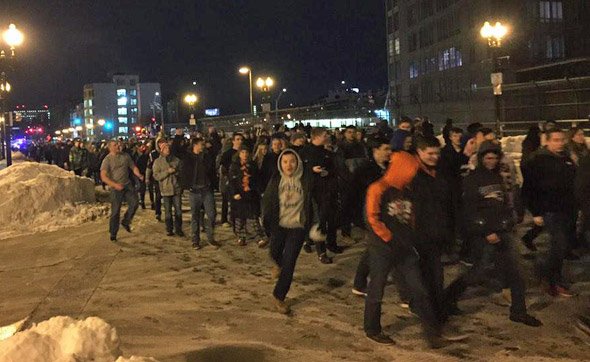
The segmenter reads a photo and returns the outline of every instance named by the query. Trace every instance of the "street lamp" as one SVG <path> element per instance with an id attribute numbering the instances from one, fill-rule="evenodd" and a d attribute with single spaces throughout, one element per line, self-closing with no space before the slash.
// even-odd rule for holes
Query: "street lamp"
<path id="1" fill-rule="evenodd" d="M 23 43 L 24 39 L 23 33 L 18 30 L 14 24 L 10 24 L 7 30 L 2 33 L 2 38 L 9 48 L 8 57 L 4 50 L 0 50 L 0 114 L 4 116 L 8 94 L 11 90 L 11 86 L 7 79 L 7 72 L 12 71 L 12 63 L 15 58 L 15 48 Z M 6 163 L 7 167 L 12 165 L 11 142 L 10 125 L 6 124 L 9 117 L 4 117 L 4 121 L 2 124 L 2 132 L 5 144 L 3 144 L 6 157 Z"/>
<path id="2" fill-rule="evenodd" d="M 252 76 L 252 72 L 250 68 L 248 67 L 242 67 L 239 69 L 239 73 L 244 75 L 248 73 L 249 81 L 249 93 L 250 109 L 250 113 L 254 114 L 253 109 L 253 91 Z"/>
<path id="3" fill-rule="evenodd" d="M 267 79 L 262 78 L 258 78 L 256 82 L 256 86 L 262 90 L 260 91 L 267 92 L 268 92 L 270 88 L 272 88 L 274 84 L 274 80 L 270 77 L 265 78 Z"/>
<path id="4" fill-rule="evenodd" d="M 106 122 L 105 119 L 99 119 L 97 122 L 99 126 L 103 127 L 104 126 Z"/>
<path id="5" fill-rule="evenodd" d="M 189 106 L 191 114 L 190 117 L 189 124 L 192 125 L 197 126 L 194 113 L 194 107 L 198 100 L 198 98 L 196 94 L 192 93 L 188 94 L 184 97 L 185 104 L 186 102 Z"/>
<path id="6" fill-rule="evenodd" d="M 287 92 L 287 89 L 285 88 L 283 88 L 276 99 L 275 104 L 275 120 L 278 121 L 278 117 L 279 101 L 282 95 Z"/>
<path id="7" fill-rule="evenodd" d="M 480 35 L 488 41 L 488 45 L 491 51 L 493 66 L 493 72 L 491 76 L 491 82 L 493 87 L 493 91 L 495 104 L 496 132 L 500 137 L 502 133 L 501 122 L 500 123 L 501 113 L 500 106 L 502 91 L 503 75 L 499 67 L 499 50 L 501 47 L 503 38 L 508 34 L 508 28 L 497 21 L 493 27 L 487 20 L 480 30 Z"/>

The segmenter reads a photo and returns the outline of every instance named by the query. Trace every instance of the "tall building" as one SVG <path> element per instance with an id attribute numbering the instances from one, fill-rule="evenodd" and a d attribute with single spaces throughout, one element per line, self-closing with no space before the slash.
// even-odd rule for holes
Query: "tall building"
<path id="1" fill-rule="evenodd" d="M 395 118 L 425 116 L 434 122 L 442 123 L 449 117 L 460 123 L 495 121 L 495 106 L 490 76 L 497 63 L 497 70 L 503 73 L 503 92 L 500 105 L 500 119 L 504 122 L 525 122 L 552 119 L 584 119 L 590 114 L 590 94 L 588 90 L 590 81 L 590 1 L 584 0 L 542 1 L 536 0 L 386 0 L 388 77 L 389 81 L 388 107 Z M 495 54 L 479 31 L 486 20 L 494 24 L 497 20 L 509 26 L 509 32 Z"/>
<path id="2" fill-rule="evenodd" d="M 134 126 L 147 124 L 160 103 L 160 83 L 140 83 L 138 75 L 115 74 L 111 83 L 93 83 L 84 85 L 84 120 L 85 126 L 91 125 L 88 136 L 119 137 L 127 137 L 133 133 Z"/>

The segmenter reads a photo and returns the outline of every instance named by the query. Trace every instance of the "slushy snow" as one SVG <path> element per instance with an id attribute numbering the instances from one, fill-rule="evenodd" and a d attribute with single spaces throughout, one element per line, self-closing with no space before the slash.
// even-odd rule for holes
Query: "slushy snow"
<path id="1" fill-rule="evenodd" d="M 0 188 L 2 195 L 0 202 L 0 220 L 4 220 L 0 232 L 0 238 L 31 232 L 50 231 L 73 225 L 77 225 L 107 214 L 109 208 L 105 205 L 96 204 L 95 188 L 94 183 L 91 179 L 77 176 L 57 166 L 30 162 L 23 162 L 12 166 L 0 171 Z"/>
<path id="2" fill-rule="evenodd" d="M 76 320 L 70 317 L 58 316 L 38 324 L 27 330 L 18 333 L 0 342 L 0 362 L 95 362 L 158 362 L 152 358 L 134 356 L 127 358 L 121 357 L 120 344 L 116 329 L 98 317 L 90 317 L 83 320 Z"/>

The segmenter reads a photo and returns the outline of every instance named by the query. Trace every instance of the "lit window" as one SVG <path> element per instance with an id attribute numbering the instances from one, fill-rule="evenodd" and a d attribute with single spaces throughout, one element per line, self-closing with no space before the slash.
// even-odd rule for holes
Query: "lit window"
<path id="1" fill-rule="evenodd" d="M 133 105 L 137 105 L 137 99 L 135 98 L 131 98 L 130 101 L 130 105 L 135 106 Z"/>
<path id="2" fill-rule="evenodd" d="M 539 1 L 539 17 L 541 22 L 559 22 L 563 20 L 563 8 L 562 1 Z"/>
<path id="3" fill-rule="evenodd" d="M 127 115 L 128 113 L 127 108 L 125 107 L 119 107 L 118 110 L 118 115 Z"/>
<path id="4" fill-rule="evenodd" d="M 119 127 L 119 134 L 127 134 L 128 132 L 128 127 Z"/>
<path id="5" fill-rule="evenodd" d="M 136 108 L 131 108 L 131 114 L 136 115 L 138 111 L 138 109 Z"/>
<path id="6" fill-rule="evenodd" d="M 562 35 L 561 37 L 546 37 L 546 59 L 553 59 L 564 58 L 565 53 L 564 39 Z"/>
<path id="7" fill-rule="evenodd" d="M 124 97 L 128 94 L 127 93 L 126 89 L 117 89 L 117 97 Z"/>
<path id="8" fill-rule="evenodd" d="M 128 118 L 126 117 L 118 117 L 118 120 L 119 124 L 127 124 L 128 122 Z"/>
<path id="9" fill-rule="evenodd" d="M 413 61 L 411 62 L 410 63 L 409 69 L 410 75 L 410 79 L 413 79 L 418 77 L 419 73 L 418 67 L 416 63 Z"/>
<path id="10" fill-rule="evenodd" d="M 400 46 L 400 42 L 399 38 L 395 38 L 394 43 L 395 54 L 398 55 L 400 54 L 401 50 Z"/>
<path id="11" fill-rule="evenodd" d="M 131 90 L 130 90 L 129 94 L 132 96 L 137 96 L 137 90 L 133 89 Z"/>

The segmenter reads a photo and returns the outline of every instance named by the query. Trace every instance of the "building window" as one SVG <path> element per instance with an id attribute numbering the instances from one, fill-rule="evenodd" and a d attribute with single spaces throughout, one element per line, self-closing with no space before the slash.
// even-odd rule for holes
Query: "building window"
<path id="1" fill-rule="evenodd" d="M 559 22 L 563 20 L 563 8 L 562 1 L 539 1 L 539 15 L 540 21 L 545 23 L 552 22 Z"/>
<path id="2" fill-rule="evenodd" d="M 134 97 L 138 96 L 137 95 L 137 90 L 133 89 L 129 91 L 129 94 Z"/>
<path id="3" fill-rule="evenodd" d="M 117 92 L 117 97 L 125 97 L 127 95 L 126 90 L 127 89 L 117 89 L 116 94 Z"/>
<path id="4" fill-rule="evenodd" d="M 137 82 L 135 79 L 131 79 L 130 81 L 130 85 L 132 86 L 136 86 Z"/>
<path id="5" fill-rule="evenodd" d="M 409 71 L 410 79 L 413 79 L 418 77 L 419 76 L 419 72 L 418 65 L 415 61 L 411 61 L 409 65 Z"/>
<path id="6" fill-rule="evenodd" d="M 118 120 L 119 124 L 127 124 L 128 122 L 128 118 L 126 117 L 118 117 Z"/>
<path id="7" fill-rule="evenodd" d="M 119 127 L 119 134 L 127 134 L 128 132 L 128 127 Z"/>
<path id="8" fill-rule="evenodd" d="M 555 37 L 548 36 L 546 39 L 546 59 L 556 59 L 563 58 L 565 54 L 564 45 L 564 40 L 563 36 Z"/>
<path id="9" fill-rule="evenodd" d="M 392 36 L 390 34 L 388 42 L 388 51 L 390 59 L 390 63 L 392 63 L 395 49 L 394 48 L 394 40 Z"/>
<path id="10" fill-rule="evenodd" d="M 134 106 L 137 105 L 137 99 L 135 98 L 131 98 L 130 101 L 130 105 Z"/>
<path id="11" fill-rule="evenodd" d="M 123 96 L 124 97 L 119 97 L 117 100 L 117 105 L 120 106 L 126 106 L 128 101 L 127 97 Z"/>
<path id="12" fill-rule="evenodd" d="M 132 115 L 136 115 L 138 113 L 138 109 L 134 107 L 133 109 L 132 107 L 130 111 Z"/>
<path id="13" fill-rule="evenodd" d="M 128 112 L 126 107 L 119 107 L 118 110 L 118 115 L 127 115 Z"/>
<path id="14" fill-rule="evenodd" d="M 434 29 L 432 24 L 428 24 L 420 29 L 420 48 L 422 48 L 433 44 L 434 42 L 434 32 L 433 34 Z"/>
<path id="15" fill-rule="evenodd" d="M 454 47 L 447 49 L 440 52 L 438 58 L 438 67 L 439 71 L 450 69 L 457 67 L 461 67 L 463 65 L 462 60 L 462 55 L 460 51 Z"/>
<path id="16" fill-rule="evenodd" d="M 396 55 L 400 55 L 401 51 L 400 42 L 399 38 L 395 38 L 394 41 L 394 50 Z"/>
<path id="17" fill-rule="evenodd" d="M 433 0 L 422 0 L 421 5 L 421 18 L 423 19 L 433 15 L 434 11 L 433 6 Z"/>

